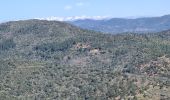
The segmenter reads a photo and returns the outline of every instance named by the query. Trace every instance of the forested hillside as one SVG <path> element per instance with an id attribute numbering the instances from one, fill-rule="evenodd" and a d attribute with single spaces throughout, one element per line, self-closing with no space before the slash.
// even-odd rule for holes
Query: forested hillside
<path id="1" fill-rule="evenodd" d="M 27 20 L 23 21 L 17 21 L 4 23 L 0 24 L 0 99 L 3 100 L 169 100 L 170 98 L 170 31 L 165 31 L 157 33 L 141 34 L 127 33 L 114 35 L 98 33 L 93 31 L 84 30 L 66 23 L 54 21 L 36 20 Z"/>

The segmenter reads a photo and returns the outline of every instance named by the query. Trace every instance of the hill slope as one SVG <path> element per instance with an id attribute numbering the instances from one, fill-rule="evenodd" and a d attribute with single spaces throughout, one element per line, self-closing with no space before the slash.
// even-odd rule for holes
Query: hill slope
<path id="1" fill-rule="evenodd" d="M 97 33 L 92 31 L 83 30 L 65 23 L 53 21 L 27 20 L 25 21 L 8 22 L 6 23 L 0 24 L 0 76 L 1 77 L 0 84 L 0 98 L 6 100 L 21 100 L 19 99 L 28 100 L 39 99 L 44 100 L 48 99 L 53 100 L 59 99 L 60 100 L 91 100 L 124 99 L 140 99 L 144 100 L 149 99 L 153 99 L 157 100 L 162 99 L 170 99 L 170 78 L 169 74 L 170 64 L 170 48 L 169 31 L 165 31 L 160 33 L 150 34 L 129 34 L 113 35 Z"/>
<path id="2" fill-rule="evenodd" d="M 159 32 L 161 31 L 170 29 L 170 15 L 164 15 L 166 16 L 158 17 L 149 17 L 143 18 L 131 19 L 115 18 L 108 20 L 89 20 L 91 19 L 84 20 L 80 20 L 69 22 L 70 23 L 74 25 L 78 26 L 85 29 L 93 30 L 108 33 L 114 33 L 131 32 Z"/>

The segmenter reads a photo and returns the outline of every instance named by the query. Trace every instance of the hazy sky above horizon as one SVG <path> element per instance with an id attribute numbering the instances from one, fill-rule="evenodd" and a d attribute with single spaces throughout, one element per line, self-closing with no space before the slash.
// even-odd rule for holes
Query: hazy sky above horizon
<path id="1" fill-rule="evenodd" d="M 160 16 L 168 14 L 170 14 L 170 8 L 169 3 L 170 5 L 170 0 L 1 0 L 0 3 L 0 21 L 4 21 L 22 19 L 40 18 L 44 18 L 52 16 L 66 17 L 71 16 L 101 16 L 120 17 L 131 17 L 152 16 Z"/>

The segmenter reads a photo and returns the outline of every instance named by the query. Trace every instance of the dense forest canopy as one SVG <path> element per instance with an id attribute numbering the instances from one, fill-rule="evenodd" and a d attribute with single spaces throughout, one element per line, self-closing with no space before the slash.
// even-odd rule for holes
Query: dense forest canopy
<path id="1" fill-rule="evenodd" d="M 166 100 L 170 99 L 170 31 L 165 31 L 157 33 L 140 34 L 130 33 L 119 34 L 115 35 L 107 34 L 81 29 L 72 25 L 63 22 L 39 20 L 24 20 L 22 21 L 14 21 L 0 24 L 0 98 L 3 100 L 121 100 L 147 100 L 151 99 L 160 100 Z"/>

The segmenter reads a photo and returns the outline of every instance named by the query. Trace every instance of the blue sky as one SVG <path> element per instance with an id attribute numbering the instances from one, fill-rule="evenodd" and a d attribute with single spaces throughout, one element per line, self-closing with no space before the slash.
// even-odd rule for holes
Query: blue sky
<path id="1" fill-rule="evenodd" d="M 170 14 L 170 8 L 169 3 L 170 5 L 170 0 L 1 0 L 0 3 L 0 21 L 4 21 L 21 19 L 42 18 L 53 16 L 67 17 L 68 16 L 100 16 L 121 17 L 128 17 L 133 16 L 137 17 L 146 16 L 159 16 L 163 15 Z"/>

